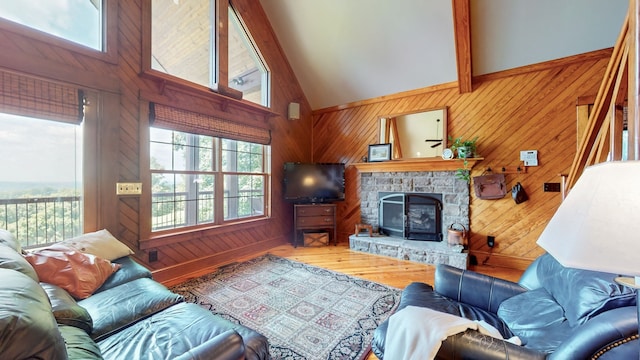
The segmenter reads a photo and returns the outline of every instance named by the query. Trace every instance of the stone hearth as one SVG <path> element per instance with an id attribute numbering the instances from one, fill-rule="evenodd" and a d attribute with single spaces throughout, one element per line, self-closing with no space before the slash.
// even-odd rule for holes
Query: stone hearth
<path id="1" fill-rule="evenodd" d="M 467 269 L 468 259 L 468 254 L 464 252 L 462 245 L 449 246 L 446 241 L 440 242 L 408 240 L 400 238 L 376 235 L 372 237 L 361 234 L 359 235 L 351 235 L 349 238 L 350 249 L 354 250 L 406 260 L 429 264 L 447 264 L 462 269 Z"/>
<path id="2" fill-rule="evenodd" d="M 397 237 L 377 236 L 369 237 L 362 234 L 350 236 L 350 248 L 354 250 L 430 264 L 445 263 L 463 269 L 467 269 L 467 259 L 468 255 L 461 246 L 450 247 L 447 243 L 448 227 L 453 224 L 461 224 L 469 230 L 469 187 L 468 182 L 455 178 L 455 171 L 429 171 L 365 172 L 361 168 L 361 223 L 372 225 L 376 231 L 379 227 L 379 193 L 397 192 L 408 193 L 413 192 L 442 194 L 442 228 L 444 242 L 409 240 Z"/>

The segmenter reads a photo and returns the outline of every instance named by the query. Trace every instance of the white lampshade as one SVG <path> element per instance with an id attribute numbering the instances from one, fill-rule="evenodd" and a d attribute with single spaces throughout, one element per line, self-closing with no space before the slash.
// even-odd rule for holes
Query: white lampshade
<path id="1" fill-rule="evenodd" d="M 598 271 L 631 276 L 640 276 L 640 161 L 625 161 L 623 162 L 607 162 L 588 167 L 583 173 L 560 206 L 539 238 L 537 243 L 562 264 L 567 267 Z"/>

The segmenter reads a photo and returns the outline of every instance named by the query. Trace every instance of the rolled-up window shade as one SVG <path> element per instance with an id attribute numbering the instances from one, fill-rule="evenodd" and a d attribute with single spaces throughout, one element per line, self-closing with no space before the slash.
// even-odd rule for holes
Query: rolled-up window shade
<path id="1" fill-rule="evenodd" d="M 271 143 L 271 137 L 270 130 L 265 128 L 256 127 L 231 121 L 208 115 L 189 111 L 155 103 L 150 103 L 150 123 L 154 126 L 180 131 L 223 138 L 250 142 L 267 145 Z"/>
<path id="2" fill-rule="evenodd" d="M 81 123 L 83 119 L 83 96 L 82 91 L 74 87 L 4 71 L 0 71 L 0 112 L 8 113 L 16 115 L 32 117 L 77 124 Z"/>

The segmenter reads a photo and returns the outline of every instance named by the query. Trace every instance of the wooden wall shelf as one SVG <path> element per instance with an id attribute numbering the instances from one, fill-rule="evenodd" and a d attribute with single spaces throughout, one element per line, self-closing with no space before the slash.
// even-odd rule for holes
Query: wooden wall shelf
<path id="1" fill-rule="evenodd" d="M 464 159 L 453 159 L 447 160 L 435 157 L 433 158 L 407 159 L 405 160 L 395 160 L 380 162 L 357 163 L 351 164 L 354 166 L 362 173 L 373 172 L 399 172 L 422 171 L 455 171 L 460 168 L 464 168 Z M 479 162 L 484 158 L 471 158 L 467 160 L 467 168 L 471 169 Z"/>

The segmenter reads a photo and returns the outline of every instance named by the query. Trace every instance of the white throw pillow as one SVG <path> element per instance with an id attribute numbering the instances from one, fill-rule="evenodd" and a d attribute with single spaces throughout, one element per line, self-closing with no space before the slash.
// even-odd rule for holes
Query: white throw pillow
<path id="1" fill-rule="evenodd" d="M 118 258 L 134 254 L 132 250 L 114 237 L 110 232 L 105 229 L 91 233 L 87 233 L 74 238 L 68 239 L 61 242 L 61 244 L 74 248 L 78 251 L 96 256 L 100 258 L 112 261 Z"/>

